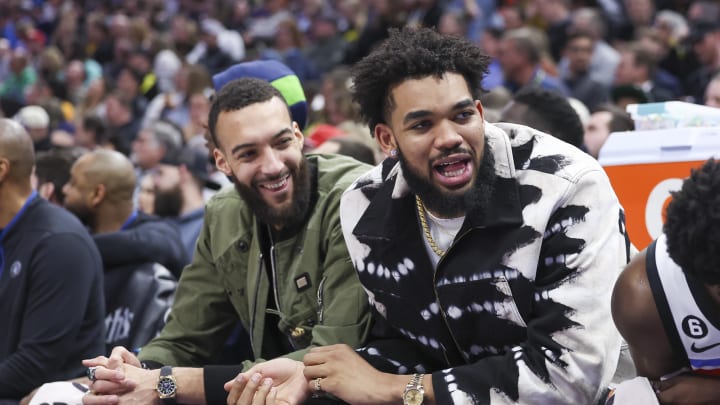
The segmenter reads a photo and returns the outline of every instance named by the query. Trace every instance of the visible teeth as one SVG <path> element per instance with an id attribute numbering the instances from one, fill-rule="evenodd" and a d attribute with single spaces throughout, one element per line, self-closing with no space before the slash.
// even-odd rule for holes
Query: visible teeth
<path id="1" fill-rule="evenodd" d="M 453 177 L 458 176 L 464 173 L 464 169 L 460 169 L 460 170 L 453 171 L 449 171 L 443 172 L 443 176 L 444 175 L 447 177 Z"/>
<path id="2" fill-rule="evenodd" d="M 265 184 L 264 187 L 272 190 L 280 188 L 284 186 L 287 182 L 287 178 L 285 178 L 280 181 L 276 183 L 270 184 Z"/>

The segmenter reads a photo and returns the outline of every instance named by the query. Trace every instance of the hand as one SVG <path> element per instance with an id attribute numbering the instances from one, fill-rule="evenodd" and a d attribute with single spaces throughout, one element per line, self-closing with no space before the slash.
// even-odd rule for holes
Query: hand
<path id="1" fill-rule="evenodd" d="M 252 399 L 254 405 L 264 403 L 261 399 L 261 392 L 265 393 L 266 404 L 274 404 L 295 405 L 303 402 L 309 394 L 307 387 L 307 382 L 303 373 L 303 363 L 285 358 L 277 358 L 257 365 L 245 372 L 239 374 L 235 380 L 229 381 L 223 386 L 229 393 L 227 404 L 238 405 L 250 404 Z M 253 381 L 252 377 L 260 378 L 264 377 L 271 382 L 272 389 L 259 384 L 261 380 Z M 259 395 L 254 395 L 257 389 Z M 264 389 L 268 388 L 269 392 Z"/>
<path id="2" fill-rule="evenodd" d="M 136 387 L 139 380 L 134 380 L 127 377 L 126 371 L 130 370 L 132 375 L 137 375 L 136 369 L 142 370 L 140 362 L 135 355 L 123 347 L 118 346 L 113 349 L 109 358 L 101 356 L 91 359 L 83 360 L 82 364 L 88 367 L 96 367 L 95 372 L 96 381 L 92 382 L 88 381 L 89 388 L 95 393 L 106 395 L 114 394 L 118 395 L 130 392 Z M 123 366 L 126 364 L 132 367 L 129 370 Z"/>
<path id="3" fill-rule="evenodd" d="M 720 378 L 713 376 L 709 376 L 686 374 L 685 374 L 657 383 L 657 387 L 659 388 L 658 399 L 661 405 L 673 405 L 680 404 L 687 405 L 716 404 L 720 403 Z"/>
<path id="4" fill-rule="evenodd" d="M 97 379 L 91 386 L 91 392 L 83 397 L 83 405 L 105 405 L 128 404 L 136 404 L 140 403 L 145 404 L 160 403 L 156 388 L 157 383 L 159 376 L 159 370 L 147 370 L 126 364 L 122 366 L 122 371 L 116 370 L 108 370 L 101 366 L 97 368 L 95 372 Z M 122 380 L 103 379 L 113 373 L 118 373 L 125 376 Z"/>
<path id="5" fill-rule="evenodd" d="M 321 390 L 331 394 L 351 404 L 365 404 L 388 403 L 398 399 L 399 393 L 403 391 L 396 389 L 398 378 L 404 378 L 404 376 L 396 376 L 379 372 L 358 355 L 349 345 L 333 345 L 313 348 L 304 357 L 305 368 L 304 373 L 308 383 L 308 388 L 315 391 L 315 379 L 319 378 Z M 374 388 L 368 391 L 368 387 Z"/>

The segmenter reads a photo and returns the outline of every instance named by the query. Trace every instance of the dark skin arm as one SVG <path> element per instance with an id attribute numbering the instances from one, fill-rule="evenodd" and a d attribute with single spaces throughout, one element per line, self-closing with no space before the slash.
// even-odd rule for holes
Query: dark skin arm
<path id="1" fill-rule="evenodd" d="M 720 403 L 720 378 L 690 374 L 683 374 L 664 381 L 659 381 L 661 377 L 677 371 L 684 366 L 674 359 L 672 350 L 655 303 L 649 283 L 645 266 L 646 250 L 635 256 L 620 275 L 615 285 L 612 297 L 611 307 L 613 319 L 617 328 L 627 342 L 639 376 L 647 377 L 659 391 L 658 400 L 662 405 L 676 404 L 695 405 Z"/>
<path id="2" fill-rule="evenodd" d="M 623 271 L 616 282 L 613 292 L 611 304 L 612 315 L 616 326 L 623 337 L 628 343 L 638 375 L 647 377 L 651 380 L 658 380 L 663 376 L 681 369 L 683 364 L 678 364 L 674 358 L 671 346 L 664 329 L 649 283 L 645 266 L 646 251 L 642 251 L 633 258 Z"/>

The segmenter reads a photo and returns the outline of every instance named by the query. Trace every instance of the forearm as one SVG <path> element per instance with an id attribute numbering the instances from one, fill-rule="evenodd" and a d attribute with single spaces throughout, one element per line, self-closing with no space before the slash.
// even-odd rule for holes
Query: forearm
<path id="1" fill-rule="evenodd" d="M 201 368 L 195 368 L 179 367 L 177 368 L 173 368 L 173 376 L 175 377 L 177 384 L 177 402 L 180 403 L 190 405 L 205 405 L 206 403 L 205 397 L 204 376 L 204 370 Z"/>

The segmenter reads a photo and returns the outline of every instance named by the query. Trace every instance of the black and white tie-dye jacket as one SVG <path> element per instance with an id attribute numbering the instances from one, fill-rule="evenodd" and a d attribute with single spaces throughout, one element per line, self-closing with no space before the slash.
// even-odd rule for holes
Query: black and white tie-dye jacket
<path id="1" fill-rule="evenodd" d="M 409 190 L 398 163 L 388 160 L 360 178 L 345 193 L 341 202 L 341 221 L 350 256 L 377 316 L 374 336 L 359 353 L 379 370 L 400 374 L 419 372 L 431 373 L 437 404 L 491 404 L 508 403 L 537 404 L 595 404 L 616 369 L 621 341 L 610 314 L 610 297 L 616 277 L 627 262 L 630 248 L 624 228 L 624 213 L 604 171 L 592 157 L 552 137 L 523 126 L 507 124 L 486 125 L 486 138 L 494 156 L 497 179 L 489 213 L 483 221 L 469 212 L 455 241 L 434 272 L 423 239 L 413 196 Z"/>

